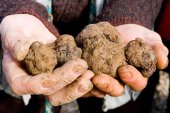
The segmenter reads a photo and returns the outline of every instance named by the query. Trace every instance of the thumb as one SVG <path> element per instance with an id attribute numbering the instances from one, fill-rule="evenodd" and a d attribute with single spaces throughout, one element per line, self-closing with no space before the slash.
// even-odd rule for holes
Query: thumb
<path id="1" fill-rule="evenodd" d="M 29 40 L 28 39 L 24 34 L 24 33 L 16 31 L 14 33 L 14 31 L 12 32 L 8 32 L 4 35 L 6 36 L 2 36 L 2 42 L 5 50 L 6 48 L 14 58 L 19 61 L 23 60 L 26 56 L 29 50 L 30 44 L 31 46 L 31 41 Z"/>

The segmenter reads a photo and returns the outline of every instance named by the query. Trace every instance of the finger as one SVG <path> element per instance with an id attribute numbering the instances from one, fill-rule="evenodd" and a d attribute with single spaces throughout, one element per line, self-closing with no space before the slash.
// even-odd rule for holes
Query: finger
<path id="1" fill-rule="evenodd" d="M 49 84 L 54 85 L 55 81 L 52 77 L 51 75 L 46 73 L 35 76 L 27 75 L 27 73 L 21 68 L 19 63 L 14 60 L 13 57 L 6 53 L 6 54 L 3 55 L 3 59 L 2 63 L 3 67 L 3 72 L 5 72 L 5 75 L 8 82 L 10 86 L 14 93 L 18 94 L 16 95 L 31 94 L 40 94 L 50 92 L 48 91 L 52 88 L 48 87 L 44 87 L 47 86 L 51 86 L 46 84 Z"/>
<path id="2" fill-rule="evenodd" d="M 156 45 L 152 45 L 152 47 L 156 55 L 157 59 L 157 68 L 159 69 L 163 69 L 167 67 L 168 63 L 168 55 L 169 51 L 168 51 L 167 47 L 166 47 L 162 44 L 154 44 Z"/>
<path id="3" fill-rule="evenodd" d="M 97 88 L 105 93 L 110 95 L 113 96 L 121 96 L 119 95 L 123 94 L 124 90 L 124 87 L 115 79 L 110 76 L 105 74 L 100 74 L 102 75 L 97 75 L 94 77 L 93 77 L 92 81 L 96 88 Z"/>
<path id="4" fill-rule="evenodd" d="M 95 95 L 93 95 L 89 92 L 87 93 L 81 97 L 85 98 L 92 97 Z"/>
<path id="5" fill-rule="evenodd" d="M 137 69 L 130 65 L 125 65 L 127 66 L 121 66 L 118 70 L 119 77 L 120 77 L 122 81 L 126 84 L 132 89 L 136 91 L 139 91 L 145 88 L 147 84 L 147 80 L 148 80 L 147 78 L 142 76 L 142 75 Z"/>
<path id="6" fill-rule="evenodd" d="M 95 88 L 94 87 L 91 91 L 84 95 L 83 96 L 84 98 L 91 97 L 95 97 L 93 96 L 100 98 L 105 98 L 103 97 L 107 94 Z"/>
<path id="7" fill-rule="evenodd" d="M 49 95 L 57 91 L 70 84 L 77 79 L 80 75 L 86 71 L 88 67 L 86 62 L 83 60 L 79 59 L 75 59 L 68 62 L 61 67 L 54 70 L 52 74 L 45 74 L 47 73 L 40 74 L 30 78 L 27 83 L 27 88 L 29 92 L 32 92 L 36 94 L 39 93 L 37 94 Z M 90 73 L 89 70 L 88 72 Z M 30 85 L 33 84 L 35 85 Z"/>
<path id="8" fill-rule="evenodd" d="M 19 95 L 26 94 L 50 94 L 55 92 L 55 90 L 57 90 L 67 85 L 72 82 L 79 76 L 87 69 L 87 64 L 85 61 L 81 60 L 79 60 L 71 61 L 67 63 L 59 69 L 56 69 L 54 73 L 53 74 L 45 73 L 34 76 L 27 75 L 27 74 L 13 58 L 9 53 L 10 52 L 5 52 L 7 53 L 3 54 L 3 63 L 2 61 L 3 66 L 3 70 L 5 73 L 5 75 L 10 86 L 15 93 Z"/>
<path id="9" fill-rule="evenodd" d="M 89 79 L 90 75 L 92 79 L 93 76 L 95 75 L 92 73 L 86 72 L 84 73 L 83 74 L 83 75 L 71 84 L 67 86 L 59 91 L 58 91 L 53 94 L 49 96 L 48 97 L 49 101 L 52 105 L 56 106 L 71 102 L 72 101 L 82 96 L 88 92 L 93 88 L 93 84 L 92 83 Z"/>
<path id="10" fill-rule="evenodd" d="M 2 41 L 3 42 L 6 49 L 8 49 L 8 50 L 12 55 L 13 57 L 19 61 L 23 60 L 27 54 L 29 50 L 30 44 L 31 46 L 31 41 L 29 40 L 28 39 L 22 32 L 16 31 L 6 31 L 9 32 L 4 35 L 6 36 L 3 36 Z"/>
<path id="11" fill-rule="evenodd" d="M 95 88 L 92 88 L 94 89 L 90 91 L 91 94 L 96 97 L 101 98 L 105 98 L 103 97 L 107 94 Z"/>
<path id="12" fill-rule="evenodd" d="M 82 74 L 87 70 L 88 66 L 86 62 L 84 60 L 80 59 L 76 59 L 74 60 L 68 61 L 68 62 L 63 65 L 63 66 L 54 70 L 53 73 L 54 78 L 56 81 L 55 86 L 54 84 L 53 89 L 58 90 L 59 90 L 64 87 L 70 84 L 75 80 Z M 90 73 L 89 70 L 88 72 Z"/>

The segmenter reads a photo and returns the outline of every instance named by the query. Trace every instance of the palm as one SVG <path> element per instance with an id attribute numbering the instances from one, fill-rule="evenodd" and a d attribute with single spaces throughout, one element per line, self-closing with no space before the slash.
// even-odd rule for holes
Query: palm
<path id="1" fill-rule="evenodd" d="M 8 50 L 13 56 L 15 58 L 18 60 L 22 60 L 26 55 L 28 51 L 30 45 L 35 41 L 39 41 L 45 44 L 51 42 L 55 40 L 56 38 L 44 25 L 44 24 L 35 17 L 30 15 L 24 14 L 20 14 L 22 15 L 19 15 L 11 17 L 7 17 L 6 16 L 5 21 L 2 21 L 1 26 L 1 36 L 2 43 L 3 41 L 5 45 L 3 45 L 4 51 Z"/>
<path id="2" fill-rule="evenodd" d="M 157 67 L 160 69 L 162 69 L 166 67 L 168 61 L 167 57 L 168 53 L 168 49 L 163 45 L 160 35 L 153 31 L 141 26 L 133 24 L 124 24 L 126 25 L 121 25 L 116 27 L 117 29 L 120 33 L 123 39 L 123 43 L 126 45 L 129 41 L 134 40 L 136 38 L 142 38 L 147 44 L 151 46 L 154 51 L 156 55 L 158 60 Z"/>
<path id="3" fill-rule="evenodd" d="M 124 41 L 124 44 L 126 44 L 130 41 L 135 39 L 136 38 L 141 38 L 147 43 L 150 45 L 154 45 L 153 44 L 155 45 L 156 43 L 160 43 L 162 44 L 161 38 L 160 38 L 159 34 L 158 34 L 155 32 L 144 27 L 137 25 L 129 24 L 125 24 L 127 25 L 121 25 L 116 27 L 117 29 L 120 33 L 121 34 Z"/>

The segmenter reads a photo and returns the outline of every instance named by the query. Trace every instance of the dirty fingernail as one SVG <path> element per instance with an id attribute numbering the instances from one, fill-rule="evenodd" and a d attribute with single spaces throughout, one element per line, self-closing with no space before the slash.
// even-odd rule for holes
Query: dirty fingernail
<path id="1" fill-rule="evenodd" d="M 120 76 L 122 79 L 130 79 L 132 76 L 130 72 L 125 72 L 127 73 L 121 73 Z"/>
<path id="2" fill-rule="evenodd" d="M 77 66 L 74 66 L 73 70 L 75 74 L 81 74 L 87 69 L 85 68 L 80 65 L 75 65 Z"/>
<path id="3" fill-rule="evenodd" d="M 88 84 L 90 83 L 82 85 L 80 85 L 80 87 L 78 89 L 79 92 L 82 93 L 86 92 L 92 89 L 93 87 L 92 83 Z"/>

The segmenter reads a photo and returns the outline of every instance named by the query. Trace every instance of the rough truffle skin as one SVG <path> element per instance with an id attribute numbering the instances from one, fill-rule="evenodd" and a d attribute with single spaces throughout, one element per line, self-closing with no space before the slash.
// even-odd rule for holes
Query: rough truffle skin
<path id="1" fill-rule="evenodd" d="M 115 28 L 110 24 L 106 22 L 100 22 L 102 23 L 95 24 L 91 24 L 85 27 L 76 38 L 77 43 L 81 46 L 82 46 L 83 51 L 82 55 L 82 59 L 84 59 L 88 63 L 90 70 L 92 70 L 96 75 L 99 74 L 107 74 L 111 76 L 116 77 L 117 69 L 120 66 L 126 64 L 124 53 L 124 49 L 123 46 L 122 41 L 119 34 Z"/>
<path id="2" fill-rule="evenodd" d="M 24 62 L 26 66 L 26 68 L 29 74 L 34 75 L 40 74 L 43 73 L 47 73 L 52 72 L 57 63 L 57 60 L 55 50 L 52 49 L 44 44 L 40 42 L 33 42 L 25 59 L 24 58 Z"/>
<path id="3" fill-rule="evenodd" d="M 55 47 L 57 59 L 59 64 L 63 64 L 68 61 L 71 60 L 79 58 L 81 58 L 82 50 L 76 46 L 78 45 L 76 44 L 73 36 L 69 35 L 62 35 L 59 37 L 58 38 L 55 43 L 56 47 Z"/>
<path id="4" fill-rule="evenodd" d="M 128 43 L 126 47 L 125 48 L 125 55 L 128 63 L 134 66 L 141 72 L 144 77 L 150 77 L 156 69 L 156 65 L 157 61 L 156 56 L 154 52 L 151 47 L 146 44 L 142 39 L 138 38 L 136 38 L 136 39 Z"/>

